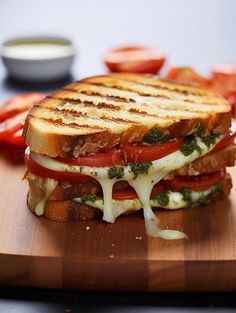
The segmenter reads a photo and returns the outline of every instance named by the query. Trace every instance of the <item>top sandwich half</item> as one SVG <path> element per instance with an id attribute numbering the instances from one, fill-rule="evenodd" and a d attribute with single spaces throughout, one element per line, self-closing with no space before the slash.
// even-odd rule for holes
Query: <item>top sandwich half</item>
<path id="1" fill-rule="evenodd" d="M 23 135 L 27 144 L 34 152 L 48 155 L 52 157 L 61 156 L 61 157 L 82 155 L 115 146 L 121 142 L 141 142 L 151 133 L 153 129 L 158 130 L 158 134 L 163 134 L 171 138 L 197 133 L 203 136 L 211 134 L 223 134 L 228 132 L 231 122 L 231 115 L 230 106 L 226 100 L 210 91 L 160 80 L 155 76 L 147 76 L 135 74 L 112 74 L 88 78 L 71 84 L 47 97 L 38 104 L 33 106 L 28 115 L 25 126 Z"/>

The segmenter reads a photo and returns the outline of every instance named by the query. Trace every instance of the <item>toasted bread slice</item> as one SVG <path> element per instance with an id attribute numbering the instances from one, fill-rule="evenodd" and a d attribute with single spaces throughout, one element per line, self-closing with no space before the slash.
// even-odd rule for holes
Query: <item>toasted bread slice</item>
<path id="1" fill-rule="evenodd" d="M 218 171 L 222 168 L 229 167 L 231 167 L 235 165 L 236 155 L 236 145 L 231 145 L 226 148 L 222 150 L 218 151 L 214 153 L 213 152 L 206 155 L 179 169 L 173 173 L 170 174 L 170 177 L 174 175 L 188 175 L 188 176 L 211 173 L 217 171 Z"/>
<path id="2" fill-rule="evenodd" d="M 121 142 L 141 142 L 144 136 L 151 128 L 157 128 L 172 137 L 184 136 L 194 132 L 199 128 L 203 129 L 203 134 L 215 133 L 222 134 L 228 131 L 231 121 L 231 113 L 229 104 L 221 97 L 209 91 L 188 86 L 176 84 L 159 79 L 155 76 L 150 76 L 131 74 L 112 74 L 103 76 L 92 77 L 71 84 L 51 95 L 32 108 L 27 118 L 23 135 L 26 142 L 33 151 L 54 157 L 58 156 L 81 155 L 98 151 L 103 148 L 110 148 Z"/>

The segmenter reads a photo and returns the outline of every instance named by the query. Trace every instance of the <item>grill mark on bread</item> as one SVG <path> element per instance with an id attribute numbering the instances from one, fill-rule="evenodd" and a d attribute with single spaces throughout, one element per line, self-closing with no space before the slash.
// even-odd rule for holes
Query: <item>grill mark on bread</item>
<path id="1" fill-rule="evenodd" d="M 67 98 L 63 98 L 64 102 L 64 104 L 68 103 L 77 104 L 81 104 L 85 106 L 86 107 L 92 107 L 100 109 L 119 110 L 123 109 L 123 108 L 109 104 L 103 103 L 95 104 L 91 101 L 81 101 L 79 98 L 78 100 Z M 135 114 L 145 115 L 160 117 L 162 117 L 156 114 L 150 114 L 146 111 L 140 110 L 136 108 L 128 108 L 126 112 L 137 113 Z M 59 98 L 52 96 L 48 98 L 54 99 L 58 99 L 62 100 L 62 98 Z M 67 111 L 65 110 L 58 110 L 61 112 Z M 167 117 L 166 115 L 166 118 L 173 118 L 171 117 Z M 73 110 L 70 111 L 71 112 L 73 112 Z M 67 110 L 68 112 L 69 112 L 69 110 Z M 55 109 L 57 109 L 56 107 Z M 168 111 L 167 109 L 166 111 Z M 74 112 L 76 112 L 75 110 Z M 123 118 L 122 120 L 124 120 Z"/>
<path id="2" fill-rule="evenodd" d="M 88 91 L 79 91 L 81 92 L 76 91 L 68 86 L 68 87 L 61 89 L 63 90 L 76 93 L 79 94 L 81 94 L 89 96 L 96 96 L 107 99 L 112 101 L 119 102 L 121 101 L 126 103 L 131 102 L 135 103 L 135 100 L 131 99 L 128 99 L 124 97 L 118 96 L 109 96 L 103 95 L 98 92 Z"/>
<path id="3" fill-rule="evenodd" d="M 62 100 L 63 100 L 64 104 L 69 103 L 78 104 L 82 104 L 87 107 L 95 107 L 99 109 L 105 108 L 107 109 L 116 110 L 120 110 L 121 108 L 121 107 L 106 103 L 102 102 L 95 104 L 94 102 L 90 101 L 87 100 L 83 101 L 79 99 L 63 98 L 58 97 L 54 96 L 49 97 L 49 98 L 57 100 L 57 99 Z"/>
<path id="4" fill-rule="evenodd" d="M 145 82 L 145 75 L 141 82 L 138 79 L 138 75 L 134 76 L 137 78 L 132 80 L 133 74 L 128 75 L 116 74 L 112 75 L 108 76 L 92 77 L 81 81 L 87 84 L 96 85 L 113 88 L 119 90 L 121 90 L 133 92 L 139 95 L 148 97 L 150 96 L 154 96 L 158 98 L 167 97 L 173 100 L 173 91 L 175 94 L 175 96 L 181 97 L 183 102 L 186 97 L 190 97 L 192 102 L 196 102 L 199 104 L 206 105 L 205 104 L 211 105 L 216 103 L 211 99 L 213 94 L 207 90 L 203 90 L 190 86 L 183 88 L 185 86 L 172 83 L 169 83 L 168 86 L 165 86 L 165 81 L 161 80 L 154 79 L 152 84 Z M 139 89 L 143 89 L 143 87 L 151 88 L 154 90 L 147 92 L 140 92 Z M 166 91 L 172 92 L 172 97 L 169 97 L 169 95 L 165 95 Z M 219 96 L 214 95 L 215 100 L 217 98 L 221 100 L 224 99 Z M 199 102 L 199 98 L 201 98 L 200 103 Z"/>
<path id="5" fill-rule="evenodd" d="M 154 108 L 159 106 L 159 114 L 161 109 L 163 114 L 165 111 L 167 116 L 174 116 L 169 114 L 170 111 L 174 111 L 179 113 L 181 112 L 183 118 L 187 117 L 186 116 L 186 112 L 189 112 L 191 118 L 193 117 L 190 113 L 194 114 L 198 113 L 203 115 L 212 111 L 211 107 L 207 107 L 201 106 L 198 109 L 195 105 L 194 109 L 190 106 L 186 106 L 186 104 L 183 100 L 163 99 L 157 99 L 157 97 L 151 96 L 149 97 L 141 96 L 136 100 L 137 96 L 133 96 L 134 100 L 137 104 L 147 108 L 153 107 Z M 82 90 L 78 89 L 74 83 L 73 85 L 74 87 L 70 90 L 78 90 L 76 91 L 66 91 L 78 98 L 82 95 L 86 97 L 91 98 L 91 102 L 99 102 L 99 97 L 105 101 L 103 102 L 108 102 L 103 98 L 105 98 L 104 94 L 108 93 L 110 94 L 114 94 L 113 88 L 104 87 L 100 89 L 97 85 L 83 85 Z M 91 88 L 94 87 L 101 91 L 96 96 L 91 94 L 87 95 L 81 93 L 84 88 Z M 122 105 L 123 110 L 127 106 L 132 105 L 132 101 L 124 102 L 123 101 L 118 104 Z M 59 94 L 58 98 L 63 100 L 63 92 L 58 91 L 56 94 Z M 78 83 L 77 86 L 82 87 Z M 126 93 L 128 91 L 122 91 Z M 188 102 L 188 99 L 184 100 Z M 192 102 L 189 100 L 190 104 Z"/>
<path id="6" fill-rule="evenodd" d="M 43 107 L 45 111 L 46 110 L 56 114 L 55 119 L 59 120 L 60 118 L 61 122 L 63 118 L 70 118 L 70 116 L 66 116 L 67 114 L 72 116 L 73 117 L 81 117 L 86 119 L 89 118 L 99 121 L 101 119 L 105 121 L 119 123 L 126 124 L 130 124 L 131 122 L 134 124 L 138 124 L 126 119 L 119 118 L 117 117 L 109 118 L 105 116 L 93 117 L 85 113 L 76 111 L 72 109 L 64 109 L 66 108 L 61 109 L 57 108 Z M 35 109 L 40 108 L 40 105 L 36 104 L 38 105 L 35 105 Z M 32 117 L 36 117 L 31 112 L 30 116 Z M 79 127 L 85 124 L 77 124 Z M 105 127 L 101 129 L 108 129 L 110 128 Z M 57 118 L 58 113 L 60 113 L 59 116 L 62 116 Z M 65 125 L 67 125 L 66 122 Z"/>
<path id="7" fill-rule="evenodd" d="M 148 112 L 144 111 L 134 108 L 127 108 L 127 110 L 120 111 L 119 111 L 121 116 L 123 113 L 126 114 L 125 118 L 117 117 L 114 116 L 115 111 L 111 109 L 112 113 L 112 117 L 106 117 L 105 112 L 103 117 L 102 112 L 103 111 L 95 111 L 97 112 L 94 112 L 98 114 L 97 118 L 96 116 L 90 116 L 89 111 L 82 113 L 84 112 L 80 112 L 85 108 L 83 107 L 73 107 L 73 102 L 72 104 L 72 108 L 65 108 L 61 105 L 60 108 L 56 107 L 51 108 L 51 107 L 46 105 L 42 108 L 47 109 L 53 112 L 56 111 L 61 113 L 74 114 L 76 117 L 76 113 L 78 113 L 77 117 L 78 116 L 86 116 L 89 118 L 93 118 L 94 120 L 98 120 L 100 119 L 113 122 L 118 122 L 127 124 L 131 123 L 135 125 L 136 124 L 143 124 L 143 119 L 138 121 L 136 120 L 141 118 L 142 117 L 148 116 L 150 120 L 154 123 L 156 123 L 159 119 L 159 123 L 161 121 L 170 121 L 177 120 L 175 116 L 165 115 L 166 116 L 155 114 L 149 114 Z M 106 111 L 107 115 L 111 114 L 109 108 L 106 108 Z M 70 105 L 70 101 L 65 103 L 66 104 Z M 35 108 L 40 107 L 40 105 L 36 105 Z M 135 114 L 130 114 L 130 113 L 134 113 Z M 95 107 L 93 108 L 96 108 L 96 104 Z M 83 104 L 83 102 L 80 103 Z"/>
<path id="8" fill-rule="evenodd" d="M 149 114 L 145 111 L 139 110 L 134 108 L 130 108 L 128 111 L 132 113 L 134 113 L 142 115 L 151 115 Z"/>
<path id="9" fill-rule="evenodd" d="M 61 126 L 68 127 L 76 129 L 85 128 L 89 130 L 90 129 L 101 131 L 102 130 L 106 130 L 106 128 L 103 128 L 98 126 L 94 126 L 83 124 L 84 125 L 79 125 L 75 123 L 71 123 L 67 124 L 68 123 L 63 123 L 63 122 L 48 118 L 41 117 L 37 117 L 37 119 L 47 122 L 49 125 L 50 123 L 56 126 L 61 127 Z"/>
<path id="10" fill-rule="evenodd" d="M 190 95 L 197 96 L 215 95 L 215 94 L 208 90 L 194 86 L 193 86 L 186 84 L 180 84 L 177 82 L 169 80 L 162 78 L 158 80 L 158 77 L 154 75 L 149 74 L 145 75 L 142 75 L 142 81 L 140 81 L 141 75 L 133 74 L 125 75 L 127 74 L 117 73 L 113 73 L 109 75 L 124 80 L 124 78 L 130 82 L 144 86 L 157 88 L 160 89 L 170 91 L 174 91 L 174 92 L 188 96 Z M 184 89 L 185 86 L 189 90 Z M 100 76 L 103 77 L 105 76 Z"/>
<path id="11" fill-rule="evenodd" d="M 125 119 L 131 121 L 136 118 L 131 116 L 127 117 L 127 113 L 135 113 L 144 116 L 144 114 L 152 118 L 169 119 L 191 119 L 195 117 L 200 117 L 204 118 L 206 113 L 204 112 L 192 112 L 179 109 L 177 111 L 172 108 L 159 107 L 158 113 L 154 111 L 156 104 L 152 103 L 148 105 L 149 104 L 143 104 L 137 103 L 135 106 L 131 103 L 128 104 L 120 103 L 121 106 L 116 106 L 112 104 L 108 103 L 102 103 L 104 102 L 99 103 L 99 98 L 93 99 L 92 96 L 87 96 L 92 98 L 90 101 L 86 100 L 65 98 L 63 97 L 63 93 L 57 92 L 52 96 L 47 98 L 50 102 L 44 101 L 43 107 L 55 107 L 55 101 L 59 100 L 59 106 L 61 107 L 60 111 L 63 112 L 63 106 L 76 104 L 79 106 L 75 106 L 76 109 L 81 110 L 85 107 L 92 107 L 96 109 L 106 109 L 108 113 L 110 110 L 114 110 L 118 111 L 122 114 L 126 115 Z M 101 111 L 97 110 L 99 116 Z M 50 100 L 53 100 L 53 103 L 51 105 Z M 79 94 L 76 96 L 79 97 Z"/>
<path id="12" fill-rule="evenodd" d="M 126 97 L 128 99 L 132 99 L 136 102 L 149 105 L 154 103 L 162 109 L 171 108 L 175 110 L 180 110 L 192 112 L 197 112 L 202 113 L 206 112 L 208 113 L 212 111 L 212 104 L 214 105 L 214 112 L 218 112 L 216 104 L 221 105 L 226 105 L 227 101 L 217 96 L 211 96 L 210 98 L 215 99 L 214 103 L 211 103 L 208 105 L 204 102 L 204 98 L 208 100 L 210 96 L 204 97 L 205 96 L 187 97 L 181 97 L 177 94 L 170 93 L 173 95 L 169 100 L 158 97 L 155 90 L 155 94 L 144 96 L 139 95 L 133 90 L 128 92 L 124 86 L 121 89 L 113 88 L 109 84 L 101 84 L 104 86 L 99 86 L 95 84 L 88 79 L 79 83 L 72 83 L 70 88 L 74 91 L 81 93 L 85 90 L 91 95 L 94 91 L 98 93 L 103 96 L 106 95 L 113 96 L 114 94 L 121 93 L 122 97 Z M 183 100 L 187 100 L 190 99 L 193 106 L 186 106 L 186 102 Z M 125 85 L 125 81 L 120 80 L 121 83 Z M 136 88 L 141 85 L 136 84 Z"/>
<path id="13" fill-rule="evenodd" d="M 150 97 L 154 97 L 148 93 L 144 92 L 142 92 L 135 90 L 131 88 L 126 87 L 122 87 L 115 84 L 111 86 L 107 86 L 106 84 L 102 83 L 98 83 L 94 82 L 92 83 L 86 82 L 86 84 L 93 86 L 106 87 L 114 89 L 119 91 L 123 90 L 121 91 L 131 92 L 136 94 L 140 96 Z M 168 99 L 169 100 L 170 98 L 166 96 L 162 95 L 155 95 L 156 98 Z"/>

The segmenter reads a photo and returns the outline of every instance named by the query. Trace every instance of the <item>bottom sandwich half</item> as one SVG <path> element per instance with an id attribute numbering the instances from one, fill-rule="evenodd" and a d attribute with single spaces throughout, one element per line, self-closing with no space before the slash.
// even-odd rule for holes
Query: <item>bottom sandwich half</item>
<path id="1" fill-rule="evenodd" d="M 38 215 L 41 215 L 41 212 L 37 212 L 37 205 L 39 210 L 39 204 L 44 206 L 43 214 L 49 219 L 61 222 L 68 222 L 74 220 L 81 220 L 102 219 L 102 214 L 103 202 L 101 186 L 95 181 L 87 184 L 81 183 L 71 183 L 63 181 L 58 181 L 48 178 L 43 178 L 29 172 L 27 175 L 30 187 L 28 194 L 28 205 L 31 210 Z M 229 174 L 216 172 L 211 175 L 219 176 L 219 181 L 200 190 L 194 190 L 184 187 L 177 191 L 174 183 L 174 189 L 170 188 L 176 180 L 170 180 L 157 184 L 153 189 L 150 200 L 150 205 L 154 208 L 175 209 L 203 205 L 228 197 L 232 186 L 232 181 Z M 141 209 L 142 205 L 135 193 L 125 182 L 114 185 L 112 204 L 114 215 L 117 217 L 122 214 L 131 213 Z M 165 185 L 170 187 L 164 188 Z"/>

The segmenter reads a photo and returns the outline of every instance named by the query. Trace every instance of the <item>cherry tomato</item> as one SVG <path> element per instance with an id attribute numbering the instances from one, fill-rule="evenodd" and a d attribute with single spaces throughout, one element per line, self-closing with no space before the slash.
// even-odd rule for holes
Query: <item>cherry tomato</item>
<path id="1" fill-rule="evenodd" d="M 158 144 L 153 144 L 149 145 L 149 144 L 122 143 L 120 147 L 122 152 L 123 152 L 125 160 L 128 162 L 146 162 L 156 160 L 174 152 L 180 148 L 183 143 L 183 138 L 177 138 L 175 139 L 171 139 L 166 142 Z"/>
<path id="2" fill-rule="evenodd" d="M 199 74 L 191 68 L 189 67 L 171 67 L 166 77 L 166 79 L 171 80 L 185 84 L 207 88 L 209 88 L 211 85 L 211 81 L 207 78 Z"/>
<path id="3" fill-rule="evenodd" d="M 211 152 L 216 152 L 224 149 L 230 145 L 234 143 L 234 140 L 236 136 L 236 128 L 231 128 L 231 129 L 228 134 L 227 133 L 219 143 L 218 141 L 218 144 L 213 148 Z"/>
<path id="4" fill-rule="evenodd" d="M 64 172 L 54 171 L 43 167 L 33 161 L 29 155 L 25 155 L 25 163 L 28 170 L 33 173 L 41 177 L 50 178 L 60 181 L 80 182 L 84 182 L 85 183 L 90 181 L 94 179 L 92 177 L 77 173 Z"/>
<path id="5" fill-rule="evenodd" d="M 169 189 L 174 190 L 178 191 L 182 188 L 185 187 L 191 189 L 189 190 L 197 191 L 209 189 L 211 187 L 224 179 L 226 173 L 225 169 L 222 169 L 222 170 L 215 172 L 211 174 L 206 174 L 195 176 L 177 176 L 172 180 L 166 180 L 165 183 L 166 187 L 171 188 Z"/>
<path id="6" fill-rule="evenodd" d="M 90 154 L 89 154 L 75 158 L 62 158 L 58 157 L 57 160 L 61 162 L 63 162 L 69 164 L 81 166 L 102 167 L 109 166 L 113 166 L 121 164 L 123 160 L 119 151 L 115 149 L 108 149 L 110 150 L 106 150 Z"/>
<path id="7" fill-rule="evenodd" d="M 32 92 L 26 92 L 11 98 L 11 99 L 6 102 L 1 106 L 0 107 L 0 122 L 5 120 L 12 116 L 13 116 L 17 113 L 28 110 L 30 108 L 36 103 L 43 99 L 45 96 L 44 94 L 36 92 L 30 93 Z"/>
<path id="8" fill-rule="evenodd" d="M 113 190 L 112 194 L 112 198 L 115 200 L 128 200 L 137 199 L 138 197 L 134 189 L 130 187 L 123 190 Z M 157 183 L 153 188 L 151 193 L 151 197 L 154 196 L 159 193 L 165 189 L 164 185 L 161 183 Z"/>
<path id="9" fill-rule="evenodd" d="M 163 65 L 166 59 L 166 55 L 158 49 L 151 48 L 143 46 L 121 46 L 123 47 L 116 48 L 107 52 L 104 57 L 104 61 L 106 65 L 111 72 L 119 72 L 140 73 L 149 73 L 154 74 L 158 72 Z"/>

